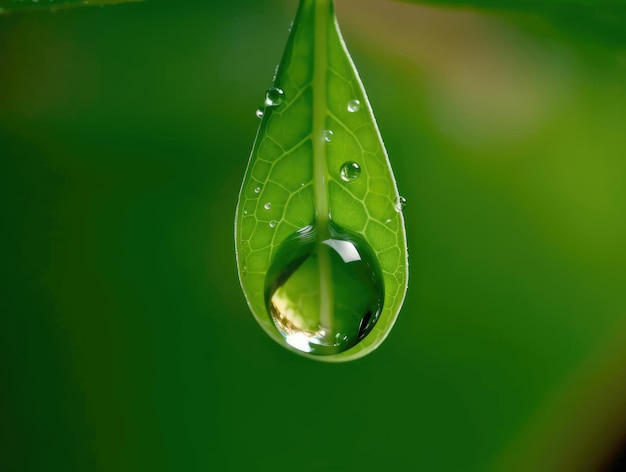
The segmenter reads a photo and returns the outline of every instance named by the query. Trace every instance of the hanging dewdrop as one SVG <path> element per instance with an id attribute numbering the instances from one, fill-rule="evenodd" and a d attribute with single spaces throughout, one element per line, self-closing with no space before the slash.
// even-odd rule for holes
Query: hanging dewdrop
<path id="1" fill-rule="evenodd" d="M 266 93 L 263 106 L 257 114 L 261 121 L 240 192 L 235 225 L 236 250 L 240 281 L 252 313 L 263 328 L 273 339 L 295 352 L 323 361 L 344 361 L 358 358 L 374 350 L 391 330 L 404 299 L 408 276 L 407 253 L 401 198 L 366 94 L 338 29 L 332 0 L 301 0 L 288 42 L 272 86 Z"/>

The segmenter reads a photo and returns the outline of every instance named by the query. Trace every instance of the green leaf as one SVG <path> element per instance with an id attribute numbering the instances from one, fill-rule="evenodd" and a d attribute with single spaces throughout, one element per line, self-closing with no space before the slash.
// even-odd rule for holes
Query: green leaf
<path id="1" fill-rule="evenodd" d="M 273 87 L 267 93 L 261 122 L 240 192 L 235 225 L 236 251 L 241 284 L 251 310 L 259 323 L 273 339 L 296 352 L 324 361 L 342 361 L 358 358 L 374 350 L 389 333 L 403 302 L 408 278 L 407 252 L 403 216 L 394 177 L 366 94 L 338 29 L 332 0 L 301 0 L 282 60 L 277 70 Z"/>

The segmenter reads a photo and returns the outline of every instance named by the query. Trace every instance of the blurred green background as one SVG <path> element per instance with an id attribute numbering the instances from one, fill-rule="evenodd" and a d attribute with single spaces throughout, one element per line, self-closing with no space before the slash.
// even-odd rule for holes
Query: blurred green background
<path id="1" fill-rule="evenodd" d="M 258 123 L 255 113 L 281 54 L 297 2 L 285 0 L 150 2 L 56 12 L 20 12 L 0 16 L 0 193 L 2 257 L 0 317 L 0 471 L 414 470 L 427 471 L 571 471 L 608 470 L 626 429 L 626 40 L 596 17 L 533 13 L 427 7 L 381 0 L 337 0 L 338 19 L 372 102 L 406 206 L 410 267 L 409 292 L 396 325 L 384 345 L 365 359 L 338 365 L 317 363 L 291 354 L 266 337 L 249 312 L 236 275 L 232 226 L 237 196 Z"/>

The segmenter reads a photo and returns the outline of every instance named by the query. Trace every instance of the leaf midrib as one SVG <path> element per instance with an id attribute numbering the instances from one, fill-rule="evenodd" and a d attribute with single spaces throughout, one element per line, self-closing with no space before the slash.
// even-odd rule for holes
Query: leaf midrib
<path id="1" fill-rule="evenodd" d="M 327 40 L 328 26 L 327 9 L 329 0 L 314 0 L 315 15 L 314 32 L 314 50 L 313 83 L 312 91 L 313 95 L 313 109 L 312 128 L 315 193 L 316 223 L 320 236 L 324 238 L 328 235 L 321 233 L 328 232 L 329 210 L 328 195 L 326 185 L 327 176 L 326 163 L 326 148 L 323 133 L 325 128 L 327 105 Z"/>
<path id="2" fill-rule="evenodd" d="M 312 129 L 314 176 L 314 193 L 316 214 L 317 246 L 320 298 L 320 325 L 332 332 L 333 316 L 333 288 L 330 255 L 330 249 L 322 242 L 330 237 L 329 224 L 329 208 L 327 184 L 326 145 L 323 135 L 326 121 L 327 101 L 327 53 L 327 47 L 329 20 L 328 8 L 330 0 L 313 0 L 314 16 L 314 53 L 313 76 L 313 106 Z"/>

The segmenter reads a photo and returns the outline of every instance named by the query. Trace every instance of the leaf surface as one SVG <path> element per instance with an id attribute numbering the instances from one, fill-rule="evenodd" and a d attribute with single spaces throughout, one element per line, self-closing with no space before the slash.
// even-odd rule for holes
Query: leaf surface
<path id="1" fill-rule="evenodd" d="M 240 192 L 236 218 L 236 250 L 241 284 L 253 314 L 268 334 L 282 345 L 286 344 L 272 322 L 267 306 L 267 274 L 278 248 L 299 230 L 313 225 L 317 230 L 318 243 L 328 237 L 331 223 L 357 235 L 368 243 L 379 264 L 384 286 L 384 304 L 378 321 L 367 337 L 345 352 L 322 358 L 327 361 L 339 361 L 357 358 L 373 350 L 386 337 L 398 314 L 406 291 L 408 267 L 403 215 L 396 207 L 399 198 L 393 174 L 365 91 L 339 32 L 331 0 L 302 0 L 274 81 L 274 87 L 284 92 L 278 106 L 266 106 L 253 148 Z M 353 162 L 361 169 L 358 177 L 351 180 L 342 179 L 342 167 Z M 332 286 L 332 280 L 322 280 L 322 284 Z"/>

